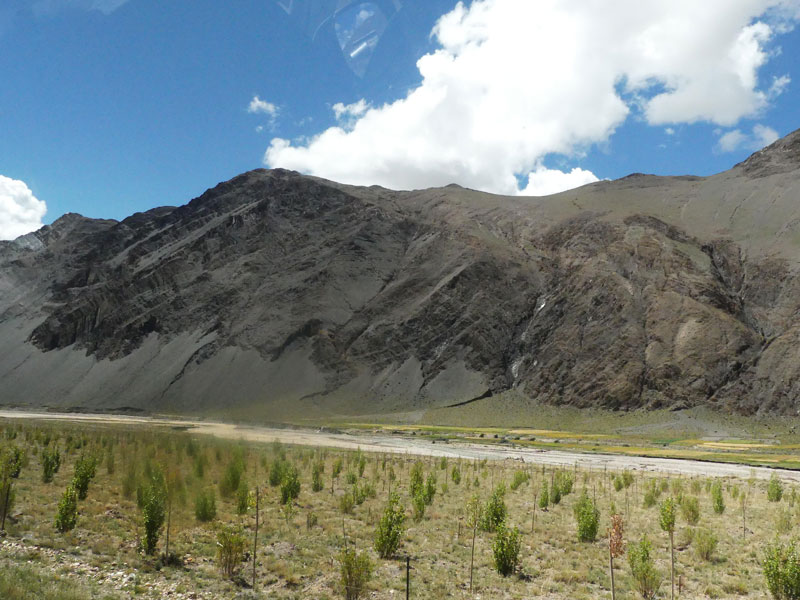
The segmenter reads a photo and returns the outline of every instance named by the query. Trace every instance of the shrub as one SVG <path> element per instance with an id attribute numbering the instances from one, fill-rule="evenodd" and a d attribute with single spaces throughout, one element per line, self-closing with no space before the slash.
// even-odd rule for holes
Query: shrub
<path id="1" fill-rule="evenodd" d="M 424 493 L 421 489 L 412 497 L 413 519 L 417 522 L 421 521 L 424 516 L 426 504 L 425 499 Z"/>
<path id="2" fill-rule="evenodd" d="M 342 590 L 346 600 L 358 600 L 364 594 L 366 586 L 372 575 L 372 565 L 366 552 L 359 553 L 354 550 L 345 548 L 340 555 L 340 579 Z"/>
<path id="3" fill-rule="evenodd" d="M 700 514 L 699 501 L 697 497 L 691 496 L 683 496 L 680 503 L 681 514 L 688 524 L 695 525 L 699 522 Z"/>
<path id="4" fill-rule="evenodd" d="M 451 480 L 452 480 L 454 484 L 459 485 L 461 480 L 461 474 L 459 469 L 458 466 L 453 466 L 451 473 Z"/>
<path id="5" fill-rule="evenodd" d="M 61 459 L 60 453 L 58 449 L 48 447 L 43 449 L 41 454 L 42 474 L 42 483 L 49 483 L 53 480 L 55 473 L 57 473 L 60 467 Z"/>
<path id="6" fill-rule="evenodd" d="M 201 522 L 209 522 L 216 518 L 216 499 L 213 489 L 208 489 L 210 490 L 201 491 L 197 496 L 195 500 L 195 515 L 197 520 Z"/>
<path id="7" fill-rule="evenodd" d="M 497 527 L 497 531 L 493 546 L 493 559 L 495 568 L 502 576 L 507 576 L 513 573 L 516 569 L 519 561 L 520 541 L 519 530 L 515 526 L 512 530 L 506 526 L 505 522 L 501 522 Z"/>
<path id="8" fill-rule="evenodd" d="M 767 497 L 770 502 L 778 502 L 782 499 L 783 493 L 783 487 L 782 483 L 776 474 L 773 474 L 769 482 L 767 489 Z"/>
<path id="9" fill-rule="evenodd" d="M 283 480 L 280 487 L 282 504 L 287 504 L 298 498 L 301 486 L 298 472 L 294 465 L 289 465 L 285 471 Z"/>
<path id="10" fill-rule="evenodd" d="M 641 597 L 645 600 L 651 600 L 655 598 L 660 584 L 660 576 L 654 565 L 654 561 L 651 555 L 652 551 L 652 544 L 645 535 L 639 542 L 633 543 L 627 548 L 628 560 L 635 588 Z"/>
<path id="11" fill-rule="evenodd" d="M 716 536 L 711 530 L 702 528 L 697 530 L 694 535 L 693 544 L 698 558 L 706 561 L 710 561 L 718 545 L 718 540 Z"/>
<path id="12" fill-rule="evenodd" d="M 722 487 L 719 481 L 715 481 L 711 488 L 711 492 L 713 509 L 716 514 L 721 514 L 725 511 L 725 506 L 722 491 Z"/>
<path id="13" fill-rule="evenodd" d="M 240 477 L 239 486 L 237 490 L 236 505 L 236 511 L 238 515 L 245 515 L 249 509 L 250 503 L 250 489 L 247 481 L 244 477 Z"/>
<path id="14" fill-rule="evenodd" d="M 510 488 L 515 491 L 522 485 L 529 480 L 530 476 L 526 471 L 518 470 L 514 474 Z"/>
<path id="15" fill-rule="evenodd" d="M 622 472 L 622 480 L 625 488 L 626 488 L 630 487 L 633 483 L 634 479 L 633 475 L 630 471 L 626 470 Z"/>
<path id="16" fill-rule="evenodd" d="M 322 476 L 324 470 L 324 466 L 322 462 L 318 462 L 313 465 L 312 470 L 312 489 L 315 493 L 321 491 L 324 487 Z"/>
<path id="17" fill-rule="evenodd" d="M 446 471 L 447 467 L 447 458 L 443 456 L 441 456 L 439 462 L 439 466 L 440 470 Z"/>
<path id="18" fill-rule="evenodd" d="M 10 445 L 0 452 L 0 472 L 4 473 L 6 477 L 13 479 L 19 478 L 25 459 L 25 454 L 22 449 L 15 445 Z"/>
<path id="19" fill-rule="evenodd" d="M 77 520 L 77 504 L 78 500 L 77 493 L 73 485 L 70 483 L 67 487 L 58 505 L 55 523 L 55 527 L 59 532 L 64 533 L 72 530 L 76 526 Z"/>
<path id="20" fill-rule="evenodd" d="M 276 487 L 280 485 L 283 480 L 285 472 L 288 466 L 285 460 L 280 456 L 274 457 L 270 467 L 268 482 L 271 487 Z"/>
<path id="21" fill-rule="evenodd" d="M 355 501 L 352 493 L 348 492 L 340 497 L 339 504 L 340 509 L 343 514 L 352 514 L 355 505 Z"/>
<path id="22" fill-rule="evenodd" d="M 643 508 L 650 508 L 656 504 L 657 496 L 653 488 L 648 488 L 645 492 L 643 499 Z"/>
<path id="23" fill-rule="evenodd" d="M 539 496 L 538 504 L 540 509 L 547 510 L 549 503 L 549 498 L 547 482 L 544 482 L 542 486 L 541 492 Z"/>
<path id="24" fill-rule="evenodd" d="M 155 471 L 144 487 L 144 498 L 142 506 L 143 522 L 145 531 L 144 546 L 145 553 L 151 555 L 155 553 L 160 531 L 164 523 L 166 514 L 166 503 L 167 497 L 165 480 L 161 471 Z"/>
<path id="25" fill-rule="evenodd" d="M 81 455 L 75 465 L 74 470 L 73 484 L 79 500 L 83 500 L 87 498 L 89 484 L 96 474 L 97 461 L 95 457 L 86 455 Z"/>
<path id="26" fill-rule="evenodd" d="M 350 485 L 354 485 L 358 482 L 358 477 L 355 472 L 349 470 L 346 474 L 345 479 L 346 483 Z"/>
<path id="27" fill-rule="evenodd" d="M 238 491 L 239 487 L 245 468 L 243 455 L 241 449 L 237 449 L 233 457 L 227 465 L 219 484 L 220 493 L 223 498 L 228 498 Z"/>
<path id="28" fill-rule="evenodd" d="M 217 559 L 218 565 L 223 575 L 229 578 L 233 577 L 237 569 L 244 559 L 244 554 L 246 539 L 243 531 L 240 526 L 223 526 L 217 534 Z"/>
<path id="29" fill-rule="evenodd" d="M 613 482 L 614 489 L 618 492 L 622 490 L 624 486 L 622 478 L 618 475 L 614 477 Z"/>
<path id="30" fill-rule="evenodd" d="M 763 570 L 769 592 L 775 600 L 795 600 L 800 598 L 800 561 L 795 542 L 785 545 L 777 543 L 767 546 L 763 562 Z"/>
<path id="31" fill-rule="evenodd" d="M 590 498 L 585 490 L 584 490 L 574 507 L 574 512 L 577 522 L 577 534 L 579 542 L 592 542 L 596 541 L 599 522 L 599 511 L 595 505 L 594 501 Z"/>
<path id="32" fill-rule="evenodd" d="M 484 531 L 494 532 L 499 525 L 504 522 L 507 514 L 507 509 L 504 501 L 505 493 L 505 486 L 501 482 L 495 489 L 487 502 L 483 511 L 482 519 L 479 527 Z"/>
<path id="33" fill-rule="evenodd" d="M 343 460 L 339 457 L 333 462 L 332 473 L 332 479 L 338 479 L 343 467 Z"/>
<path id="34" fill-rule="evenodd" d="M 412 467 L 410 472 L 409 489 L 412 498 L 421 492 L 424 484 L 423 477 L 423 463 L 417 460 Z"/>
<path id="35" fill-rule="evenodd" d="M 427 477 L 424 489 L 424 496 L 426 505 L 431 505 L 436 492 L 436 476 L 432 471 Z"/>
<path id="36" fill-rule="evenodd" d="M 396 551 L 399 546 L 404 530 L 405 513 L 400 506 L 398 494 L 394 493 L 390 493 L 387 505 L 377 527 L 375 538 L 375 549 L 378 553 L 380 557 L 385 559 L 391 557 Z"/>

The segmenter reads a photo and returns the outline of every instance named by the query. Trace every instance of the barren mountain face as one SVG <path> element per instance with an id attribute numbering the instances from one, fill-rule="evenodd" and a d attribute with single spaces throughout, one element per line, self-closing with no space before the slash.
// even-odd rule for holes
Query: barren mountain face
<path id="1" fill-rule="evenodd" d="M 454 187 L 408 192 L 346 186 L 281 170 L 250 172 L 223 183 L 184 206 L 160 208 L 117 222 L 67 215 L 37 232 L 0 245 L 0 405 L 186 411 L 229 407 L 312 406 L 360 414 L 454 405 L 511 390 L 548 403 L 621 409 L 709 405 L 740 412 L 796 413 L 800 407 L 800 132 L 793 133 L 725 173 L 708 178 L 635 175 L 543 198 L 506 198 Z"/>

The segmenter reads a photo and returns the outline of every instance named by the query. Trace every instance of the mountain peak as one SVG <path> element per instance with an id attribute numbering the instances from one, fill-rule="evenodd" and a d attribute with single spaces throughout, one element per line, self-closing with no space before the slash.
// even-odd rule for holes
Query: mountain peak
<path id="1" fill-rule="evenodd" d="M 752 178 L 764 177 L 776 174 L 789 172 L 800 169 L 800 128 L 753 154 L 744 161 L 738 164 L 734 168 L 740 169 Z"/>

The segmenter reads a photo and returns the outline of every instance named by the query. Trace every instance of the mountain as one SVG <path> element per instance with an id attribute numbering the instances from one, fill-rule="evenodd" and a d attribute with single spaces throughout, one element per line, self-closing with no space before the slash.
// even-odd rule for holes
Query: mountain
<path id="1" fill-rule="evenodd" d="M 724 173 L 708 177 L 664 177 L 636 174 L 547 197 L 502 197 L 453 186 L 408 192 L 344 185 L 283 170 L 256 170 L 222 183 L 183 206 L 157 208 L 117 222 L 67 214 L 42 230 L 0 245 L 0 405 L 98 409 L 130 408 L 190 413 L 212 409 L 313 410 L 362 414 L 451 406 L 512 391 L 537 402 L 611 409 L 709 407 L 741 413 L 798 414 L 800 401 L 800 129 Z"/>

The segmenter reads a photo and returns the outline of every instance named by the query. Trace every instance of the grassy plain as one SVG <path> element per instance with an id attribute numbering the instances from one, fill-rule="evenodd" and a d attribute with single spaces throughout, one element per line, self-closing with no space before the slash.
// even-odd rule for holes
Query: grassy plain
<path id="1" fill-rule="evenodd" d="M 0 446 L 24 448 L 26 463 L 14 485 L 16 500 L 0 546 L 0 597 L 17 598 L 333 598 L 342 597 L 339 582 L 339 556 L 345 544 L 367 552 L 376 570 L 368 585 L 369 598 L 401 598 L 405 592 L 405 556 L 411 556 L 411 596 L 417 598 L 467 598 L 472 535 L 466 524 L 465 506 L 475 494 L 485 503 L 498 483 L 505 483 L 509 523 L 523 533 L 518 574 L 504 578 L 492 568 L 493 533 L 477 532 L 473 597 L 580 599 L 610 597 L 607 542 L 603 536 L 613 511 L 623 514 L 626 542 L 638 541 L 645 533 L 654 544 L 656 564 L 661 576 L 660 597 L 669 597 L 669 540 L 658 526 L 658 506 L 644 507 L 644 495 L 654 485 L 662 491 L 658 502 L 670 494 L 698 497 L 701 522 L 691 526 L 679 515 L 676 536 L 676 566 L 681 598 L 767 598 L 762 568 L 763 547 L 776 538 L 789 540 L 800 526 L 800 505 L 796 491 L 787 486 L 782 502 L 767 502 L 765 481 L 721 479 L 726 507 L 723 514 L 713 512 L 709 478 L 663 477 L 636 471 L 632 486 L 615 491 L 612 471 L 567 470 L 575 479 L 574 491 L 546 511 L 534 507 L 544 485 L 553 481 L 554 469 L 511 461 L 473 461 L 379 454 L 214 440 L 179 429 L 132 426 L 0 421 Z M 550 445 L 593 451 L 680 451 L 737 457 L 774 450 L 776 440 L 749 443 L 737 438 L 709 440 L 680 437 L 662 442 L 641 433 L 641 446 L 621 446 L 619 433 L 582 433 L 563 420 L 561 428 L 436 426 L 419 423 L 400 430 L 407 434 L 474 439 L 482 442 Z M 176 470 L 180 483 L 171 520 L 171 549 L 183 563 L 172 567 L 142 553 L 142 512 L 137 505 L 137 489 L 156 468 Z M 241 562 L 234 578 L 223 577 L 217 563 L 217 534 L 223 523 L 243 526 L 250 551 L 256 516 L 251 506 L 245 515 L 237 515 L 237 496 L 222 494 L 230 464 L 240 456 L 248 490 L 260 487 L 260 528 L 257 543 L 256 590 L 251 589 L 252 561 Z M 80 455 L 98 456 L 99 464 L 87 498 L 79 503 L 77 528 L 62 535 L 53 526 L 58 503 Z M 375 530 L 390 490 L 397 491 L 406 512 L 406 529 L 396 556 L 382 561 L 372 548 Z M 584 488 L 600 508 L 600 538 L 594 542 L 578 542 L 572 507 Z M 410 471 L 416 462 L 436 477 L 436 495 L 420 521 L 413 520 L 409 489 Z M 287 506 L 280 501 L 280 487 L 269 485 L 269 473 L 279 455 L 298 468 L 301 486 L 298 498 Z M 62 464 L 52 483 L 42 483 L 41 450 L 47 445 L 61 449 Z M 699 558 L 693 541 L 698 527 L 711 530 L 720 541 L 710 561 Z M 210 523 L 200 523 L 195 516 L 195 499 L 202 491 L 214 493 L 218 513 Z M 616 562 L 617 598 L 637 598 L 625 557 Z M 365 499 L 346 514 L 341 499 L 359 489 Z M 323 490 L 312 492 L 313 465 L 322 464 Z M 531 477 L 514 491 L 509 485 L 520 470 Z M 398 429 L 397 425 L 380 426 L 361 422 L 349 427 Z M 459 485 L 451 479 L 454 466 L 461 472 Z M 336 462 L 342 461 L 342 473 L 332 478 Z M 744 529 L 741 498 L 747 496 Z M 783 448 L 773 456 L 792 456 Z"/>

